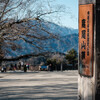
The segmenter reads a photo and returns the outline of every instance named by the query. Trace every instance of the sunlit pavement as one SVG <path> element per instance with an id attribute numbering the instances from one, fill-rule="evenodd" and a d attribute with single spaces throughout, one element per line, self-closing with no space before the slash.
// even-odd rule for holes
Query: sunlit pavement
<path id="1" fill-rule="evenodd" d="M 0 100 L 77 100 L 77 96 L 78 78 L 77 80 L 78 76 L 77 71 L 73 71 L 55 72 L 57 71 L 51 72 L 44 72 L 46 71 L 40 72 L 29 72 L 25 73 L 21 71 L 16 71 L 18 72 L 14 72 L 0 73 Z"/>

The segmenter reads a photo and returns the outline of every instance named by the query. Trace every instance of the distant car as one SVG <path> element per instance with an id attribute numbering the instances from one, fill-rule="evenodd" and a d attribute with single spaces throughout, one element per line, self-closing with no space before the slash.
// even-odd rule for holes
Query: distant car
<path id="1" fill-rule="evenodd" d="M 48 66 L 39 66 L 39 70 L 42 71 L 48 71 Z"/>

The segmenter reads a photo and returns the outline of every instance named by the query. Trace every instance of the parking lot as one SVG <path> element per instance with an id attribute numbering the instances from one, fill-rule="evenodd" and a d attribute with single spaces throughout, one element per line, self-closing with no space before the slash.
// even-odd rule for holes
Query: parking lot
<path id="1" fill-rule="evenodd" d="M 0 100 L 77 100 L 77 97 L 78 77 L 77 71 L 62 71 L 64 72 L 58 71 L 51 72 L 47 71 L 28 72 L 26 73 L 19 71 L 16 72 L 14 72 L 0 73 Z"/>

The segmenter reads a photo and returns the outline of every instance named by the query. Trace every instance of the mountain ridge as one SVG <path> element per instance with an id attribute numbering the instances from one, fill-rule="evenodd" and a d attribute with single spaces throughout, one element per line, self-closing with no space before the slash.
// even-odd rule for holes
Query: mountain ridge
<path id="1" fill-rule="evenodd" d="M 78 51 L 78 29 L 68 28 L 64 26 L 60 26 L 54 23 L 50 22 L 42 22 L 42 24 L 46 30 L 47 30 L 52 33 L 59 36 L 60 37 L 60 41 L 59 39 L 50 39 L 43 41 L 39 41 L 43 46 L 44 44 L 44 48 L 43 49 L 45 50 L 39 50 L 35 48 L 35 47 L 30 44 L 25 42 L 25 41 L 20 40 L 16 42 L 18 45 L 20 44 L 22 48 L 23 49 L 18 49 L 14 51 L 13 51 L 9 48 L 7 48 L 9 52 L 11 52 L 11 54 L 9 53 L 7 53 L 5 57 L 11 58 L 12 57 L 16 57 L 20 55 L 24 55 L 34 53 L 38 53 L 46 51 L 47 53 L 47 51 L 56 52 L 66 53 L 67 51 L 73 48 L 77 51 Z M 45 33 L 41 32 L 39 33 L 43 34 Z M 33 23 L 35 22 L 30 22 Z"/>

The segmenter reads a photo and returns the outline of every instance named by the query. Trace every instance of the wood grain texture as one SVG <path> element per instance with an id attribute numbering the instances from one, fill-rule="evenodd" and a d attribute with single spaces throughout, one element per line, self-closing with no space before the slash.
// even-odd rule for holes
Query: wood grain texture
<path id="1" fill-rule="evenodd" d="M 79 8 L 79 49 L 80 61 L 79 59 L 80 65 L 80 74 L 88 76 L 92 76 L 93 74 L 93 4 L 88 4 L 84 5 L 80 5 Z"/>

